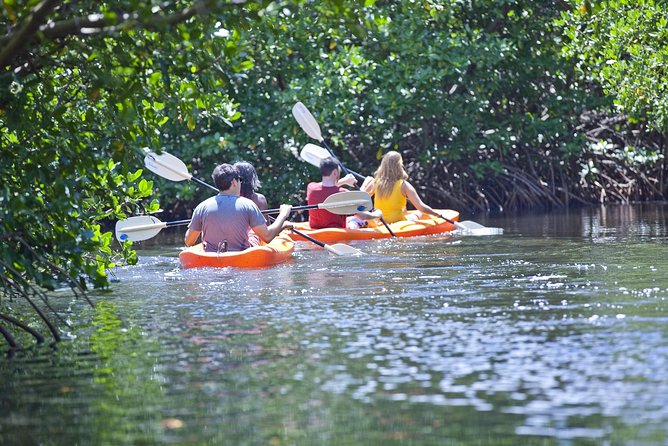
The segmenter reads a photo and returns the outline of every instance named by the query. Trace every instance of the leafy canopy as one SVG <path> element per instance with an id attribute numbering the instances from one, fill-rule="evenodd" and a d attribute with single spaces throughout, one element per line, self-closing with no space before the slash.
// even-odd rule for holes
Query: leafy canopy
<path id="1" fill-rule="evenodd" d="M 118 245 L 108 229 L 111 222 L 133 214 L 157 211 L 160 204 L 150 198 L 154 192 L 152 178 L 142 178 L 143 147 L 159 149 L 174 139 L 188 144 L 180 135 L 207 131 L 212 124 L 229 126 L 239 118 L 238 104 L 228 95 L 232 84 L 243 81 L 244 72 L 253 65 L 239 41 L 242 30 L 280 4 L 268 1 L 184 1 L 120 0 L 108 1 L 4 0 L 0 9 L 0 234 L 3 249 L 0 254 L 1 316 L 8 296 L 19 295 L 31 301 L 65 284 L 80 293 L 91 286 L 104 288 L 108 283 L 107 271 L 117 260 Z M 126 261 L 137 261 L 128 241 L 121 249 Z"/>
<path id="2" fill-rule="evenodd" d="M 573 8 L 562 13 L 561 23 L 568 39 L 565 43 L 564 54 L 576 61 L 576 67 L 582 75 L 601 85 L 606 95 L 611 96 L 619 112 L 629 115 L 637 120 L 647 120 L 658 130 L 664 132 L 668 131 L 668 78 L 666 74 L 666 61 L 668 57 L 668 11 L 665 1 L 651 0 L 624 0 L 592 1 L 570 0 Z"/>

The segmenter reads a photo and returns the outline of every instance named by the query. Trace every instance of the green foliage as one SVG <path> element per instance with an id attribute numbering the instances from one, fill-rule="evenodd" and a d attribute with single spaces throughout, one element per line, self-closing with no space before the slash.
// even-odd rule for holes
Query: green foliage
<path id="1" fill-rule="evenodd" d="M 154 177 L 142 178 L 142 147 L 158 148 L 172 141 L 187 142 L 189 132 L 198 136 L 209 131 L 212 122 L 230 125 L 240 117 L 236 103 L 228 97 L 228 86 L 253 64 L 237 45 L 240 28 L 256 19 L 265 2 L 238 5 L 216 2 L 204 2 L 194 9 L 191 2 L 177 0 L 172 3 L 128 0 L 108 3 L 88 1 L 73 3 L 45 2 L 37 14 L 36 2 L 4 2 L 0 22 L 0 234 L 3 248 L 0 258 L 0 280 L 4 288 L 0 298 L 0 316 L 3 312 L 5 297 L 18 294 L 28 299 L 65 285 L 81 293 L 91 286 L 104 289 L 108 284 L 107 271 L 122 255 L 127 262 L 137 262 L 129 242 L 119 247 L 109 230 L 110 223 L 130 215 L 158 210 L 159 202 L 151 199 Z M 208 6 L 207 16 L 195 17 Z"/>
<path id="2" fill-rule="evenodd" d="M 582 112 L 600 102 L 575 79 L 572 63 L 560 58 L 561 34 L 551 26 L 560 13 L 554 4 L 519 0 L 466 2 L 404 1 L 348 5 L 345 18 L 333 19 L 313 4 L 299 10 L 286 8 L 267 14 L 240 37 L 255 65 L 245 73 L 248 81 L 234 84 L 243 117 L 231 128 L 218 128 L 232 157 L 243 157 L 259 166 L 271 202 L 302 198 L 306 182 L 318 177 L 317 171 L 294 158 L 308 140 L 288 112 L 298 99 L 311 109 L 335 151 L 351 169 L 367 174 L 374 172 L 380 156 L 389 149 L 401 150 L 415 184 L 429 184 L 426 197 L 437 204 L 458 207 L 502 208 L 507 198 L 479 192 L 483 188 L 508 175 L 508 168 L 532 173 L 532 182 L 540 183 L 559 162 L 567 166 L 582 153 L 584 137 L 575 130 Z M 541 197 L 525 201 L 524 206 L 539 204 Z"/>
<path id="3" fill-rule="evenodd" d="M 647 120 L 662 133 L 668 131 L 668 79 L 666 71 L 666 61 L 668 57 L 668 10 L 665 2 L 652 0 L 612 0 L 601 2 L 583 2 L 579 0 L 572 0 L 573 10 L 563 12 L 559 23 L 567 37 L 563 51 L 566 56 L 573 59 L 579 72 L 589 80 L 600 84 L 606 94 L 613 98 L 618 111 L 637 120 Z"/>

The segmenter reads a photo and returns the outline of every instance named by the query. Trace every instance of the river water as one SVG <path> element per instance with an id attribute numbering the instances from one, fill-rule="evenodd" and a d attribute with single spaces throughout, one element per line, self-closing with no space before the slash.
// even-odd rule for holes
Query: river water
<path id="1" fill-rule="evenodd" d="M 139 265 L 115 269 L 112 293 L 93 295 L 95 309 L 64 295 L 54 301 L 73 325 L 57 348 L 33 347 L 0 361 L 0 445 L 114 444 L 261 445 L 511 445 L 668 444 L 668 203 L 601 207 L 473 219 L 484 224 L 504 228 L 506 234 L 492 237 L 436 236 L 351 243 L 366 255 L 338 258 L 301 242 L 291 262 L 268 269 L 250 270 L 218 269 L 179 270 L 177 246 L 166 241 L 141 249 Z"/>

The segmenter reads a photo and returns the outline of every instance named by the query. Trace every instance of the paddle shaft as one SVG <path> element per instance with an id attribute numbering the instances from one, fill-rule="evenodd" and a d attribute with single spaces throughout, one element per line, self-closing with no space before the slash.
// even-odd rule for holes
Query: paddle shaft
<path id="1" fill-rule="evenodd" d="M 293 206 L 291 210 L 294 211 L 299 211 L 313 209 L 321 209 L 328 210 L 332 211 L 338 208 L 349 208 L 352 206 L 357 206 L 356 212 L 360 210 L 358 206 L 362 206 L 362 208 L 366 208 L 366 206 L 360 204 L 360 200 L 339 201 L 327 203 L 327 199 L 325 202 L 318 204 L 297 206 Z M 280 208 L 271 209 L 260 211 L 264 214 L 272 214 L 280 212 Z M 340 194 L 348 193 L 352 193 L 350 192 L 343 192 Z M 344 215 L 346 214 L 339 213 L 339 215 Z M 334 195 L 329 197 L 334 198 Z"/>
<path id="2" fill-rule="evenodd" d="M 467 228 L 459 223 L 459 222 L 452 220 L 442 215 L 439 215 L 439 217 L 452 224 L 458 229 L 463 230 L 461 229 L 466 230 Z"/>
<path id="3" fill-rule="evenodd" d="M 191 176 L 191 180 L 197 183 L 217 192 L 220 192 L 220 190 L 212 185 L 209 184 L 195 177 Z M 292 207 L 292 211 L 299 211 L 313 209 L 317 209 L 322 206 L 317 205 L 310 205 L 296 206 Z M 264 214 L 269 214 L 280 213 L 279 207 L 274 209 L 269 209 L 261 211 Z M 349 205 L 353 203 L 341 203 L 340 206 Z"/>
<path id="4" fill-rule="evenodd" d="M 191 220 L 189 219 L 187 220 L 182 220 L 167 222 L 161 222 L 149 224 L 139 225 L 123 228 L 122 232 L 125 233 L 142 231 L 146 230 L 161 229 L 168 227 L 178 226 L 185 225 L 189 224 Z"/>
<path id="5" fill-rule="evenodd" d="M 293 232 L 307 240 L 308 240 L 317 245 L 323 248 L 325 248 L 326 244 L 304 233 L 303 233 L 292 227 L 288 228 Z M 272 216 L 267 217 L 273 222 L 275 220 Z"/>
<path id="6" fill-rule="evenodd" d="M 197 178 L 191 176 L 191 180 L 212 190 L 217 192 L 218 194 L 220 191 L 220 190 L 212 185 L 209 184 Z"/>

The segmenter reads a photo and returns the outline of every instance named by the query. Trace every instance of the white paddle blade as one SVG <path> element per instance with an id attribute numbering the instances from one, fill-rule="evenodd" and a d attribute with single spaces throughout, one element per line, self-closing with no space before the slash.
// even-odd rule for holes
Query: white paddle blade
<path id="1" fill-rule="evenodd" d="M 292 114 L 303 130 L 312 138 L 318 141 L 322 141 L 323 140 L 320 128 L 317 122 L 306 106 L 302 102 L 297 102 L 292 109 Z"/>
<path id="2" fill-rule="evenodd" d="M 335 255 L 342 256 L 358 255 L 362 255 L 364 253 L 357 249 L 345 244 L 338 243 L 333 245 L 325 245 L 324 248 L 329 252 Z"/>
<path id="3" fill-rule="evenodd" d="M 121 242 L 128 241 L 140 241 L 149 239 L 157 235 L 167 225 L 155 217 L 149 216 L 135 216 L 125 220 L 121 220 L 116 223 L 115 230 L 116 238 Z"/>
<path id="4" fill-rule="evenodd" d="M 189 173 L 185 164 L 178 158 L 165 152 L 158 154 L 154 152 L 148 152 L 145 157 L 144 161 L 147 168 L 161 177 L 174 181 L 190 180 L 193 177 Z"/>
<path id="5" fill-rule="evenodd" d="M 329 153 L 325 148 L 309 143 L 304 146 L 300 153 L 300 157 L 305 161 L 310 164 L 314 166 L 319 167 L 322 160 L 332 156 Z"/>
<path id="6" fill-rule="evenodd" d="M 452 222 L 455 226 L 457 231 L 462 235 L 478 236 L 499 235 L 503 235 L 503 228 L 486 227 L 476 222 L 472 221 L 466 221 L 458 222 L 454 221 Z"/>
<path id="7" fill-rule="evenodd" d="M 317 206 L 321 209 L 325 209 L 337 214 L 343 215 L 342 210 L 351 211 L 348 215 L 373 209 L 373 203 L 371 197 L 367 192 L 361 191 L 347 191 L 330 195 L 324 202 Z"/>
<path id="8" fill-rule="evenodd" d="M 361 212 L 360 209 L 364 210 L 368 208 L 368 203 L 364 201 L 353 200 L 348 203 L 339 204 L 335 204 L 330 206 L 320 204 L 318 207 L 319 209 L 323 209 L 337 215 L 352 215 Z"/>
<path id="9" fill-rule="evenodd" d="M 463 221 L 461 222 L 455 222 L 455 226 L 459 229 L 464 230 L 466 230 L 485 229 L 486 227 L 476 222 L 472 221 Z"/>
<path id="10" fill-rule="evenodd" d="M 494 227 L 481 227 L 483 228 L 471 229 L 457 229 L 457 234 L 465 236 L 484 236 L 503 235 L 503 229 Z"/>

